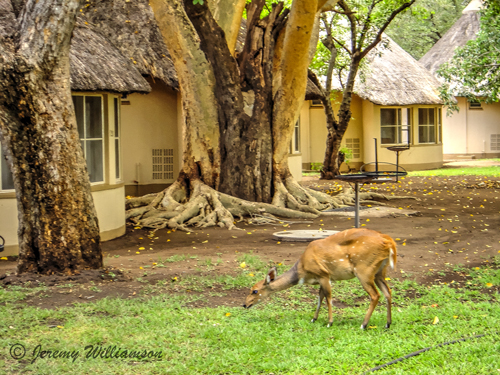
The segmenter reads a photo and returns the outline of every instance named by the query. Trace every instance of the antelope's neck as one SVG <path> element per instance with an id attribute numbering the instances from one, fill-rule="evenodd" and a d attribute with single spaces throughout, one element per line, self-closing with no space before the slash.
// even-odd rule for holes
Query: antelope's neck
<path id="1" fill-rule="evenodd" d="M 294 266 L 286 272 L 279 276 L 274 281 L 269 284 L 269 289 L 273 292 L 284 290 L 298 284 L 299 279 L 298 272 L 298 262 L 296 262 Z"/>

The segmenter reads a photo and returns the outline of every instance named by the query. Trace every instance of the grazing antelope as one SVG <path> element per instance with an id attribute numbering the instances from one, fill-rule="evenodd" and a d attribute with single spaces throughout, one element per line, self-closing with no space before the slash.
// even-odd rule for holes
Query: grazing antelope
<path id="1" fill-rule="evenodd" d="M 387 303 L 387 329 L 391 324 L 391 291 L 385 280 L 386 270 L 388 263 L 394 269 L 396 262 L 396 244 L 390 236 L 369 229 L 357 228 L 343 231 L 323 239 L 317 240 L 310 243 L 300 258 L 290 270 L 277 277 L 277 267 L 270 268 L 264 280 L 255 284 L 246 299 L 245 308 L 250 308 L 268 297 L 275 292 L 284 290 L 298 284 L 320 284 L 318 303 L 312 322 L 317 320 L 322 301 L 326 299 L 329 319 L 328 328 L 333 324 L 331 286 L 331 281 L 351 279 L 357 277 L 370 297 L 370 305 L 361 326 L 362 330 L 366 328 L 370 318 L 379 300 L 380 295 L 375 287 L 375 283 L 385 296 Z"/>

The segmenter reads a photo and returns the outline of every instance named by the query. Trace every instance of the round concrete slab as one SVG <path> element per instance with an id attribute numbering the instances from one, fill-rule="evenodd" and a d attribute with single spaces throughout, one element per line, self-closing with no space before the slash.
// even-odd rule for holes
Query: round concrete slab
<path id="1" fill-rule="evenodd" d="M 285 231 L 277 232 L 273 233 L 273 239 L 280 241 L 301 242 L 308 242 L 313 241 L 318 239 L 322 239 L 337 233 L 340 231 L 330 230 L 291 230 L 289 231 Z"/>

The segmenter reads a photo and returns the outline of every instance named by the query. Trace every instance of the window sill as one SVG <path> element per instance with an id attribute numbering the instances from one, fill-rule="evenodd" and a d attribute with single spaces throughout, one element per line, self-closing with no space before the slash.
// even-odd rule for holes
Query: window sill
<path id="1" fill-rule="evenodd" d="M 126 185 L 122 182 L 115 184 L 106 184 L 92 185 L 91 188 L 91 192 L 95 192 L 99 191 L 110 190 L 121 188 L 125 186 Z M 8 190 L 4 191 L 0 191 L 0 199 L 11 199 L 16 198 L 16 194 L 15 191 L 11 190 Z"/>

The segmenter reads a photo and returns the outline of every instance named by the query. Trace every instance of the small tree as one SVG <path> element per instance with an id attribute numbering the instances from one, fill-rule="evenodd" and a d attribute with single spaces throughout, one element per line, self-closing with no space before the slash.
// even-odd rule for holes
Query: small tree
<path id="1" fill-rule="evenodd" d="M 80 4 L 80 0 L 29 0 L 25 1 L 12 1 L 12 8 L 3 16 L 4 28 L 0 38 L 0 137 L 3 151 L 12 172 L 18 205 L 19 229 L 19 249 L 18 272 L 38 272 L 48 274 L 56 272 L 71 273 L 80 268 L 102 268 L 102 258 L 97 217 L 90 190 L 90 184 L 79 139 L 71 96 L 69 70 L 69 53 L 71 36 Z"/>
<path id="2" fill-rule="evenodd" d="M 325 156 L 321 173 L 321 179 L 332 179 L 339 174 L 340 164 L 338 160 L 341 142 L 351 119 L 351 104 L 355 81 L 363 59 L 371 51 L 381 42 L 383 33 L 396 16 L 412 5 L 417 0 L 380 1 L 374 0 L 352 1 L 340 0 L 330 16 L 323 16 L 322 21 L 325 36 L 321 41 L 324 47 L 322 56 L 327 57 L 320 63 L 316 60 L 313 69 L 323 65 L 328 68 L 322 70 L 326 75 L 326 84 L 324 89 L 315 74 L 310 74 L 310 77 L 323 92 L 322 101 L 326 113 L 328 131 Z M 342 87 L 342 99 L 336 118 L 333 110 L 331 97 L 333 74 L 335 70 Z M 336 64 L 340 60 L 341 64 Z"/>

